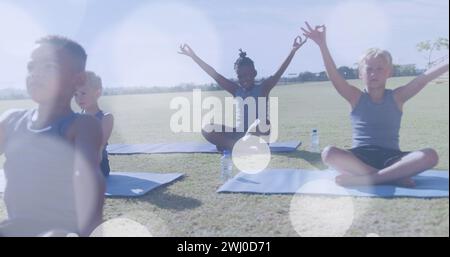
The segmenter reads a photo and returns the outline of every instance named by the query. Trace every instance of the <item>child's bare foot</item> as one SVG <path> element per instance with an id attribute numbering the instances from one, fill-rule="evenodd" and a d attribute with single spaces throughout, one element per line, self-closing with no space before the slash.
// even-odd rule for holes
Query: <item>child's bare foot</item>
<path id="1" fill-rule="evenodd" d="M 411 178 L 405 178 L 400 180 L 395 183 L 396 186 L 410 188 L 414 188 L 416 185 L 415 181 Z"/>

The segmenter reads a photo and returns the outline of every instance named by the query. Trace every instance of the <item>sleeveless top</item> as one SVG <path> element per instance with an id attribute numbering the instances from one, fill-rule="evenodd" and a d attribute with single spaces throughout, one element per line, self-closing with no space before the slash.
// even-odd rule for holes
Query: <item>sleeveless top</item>
<path id="1" fill-rule="evenodd" d="M 269 117 L 268 101 L 268 97 L 263 96 L 263 84 L 258 84 L 253 86 L 250 90 L 244 90 L 241 86 L 237 89 L 234 96 L 236 105 L 235 111 L 236 123 L 236 127 L 239 132 L 246 132 L 248 128 L 255 120 L 259 118 L 263 124 L 264 120 L 265 120 L 267 124 L 270 124 Z M 266 107 L 259 107 L 261 103 Z M 258 97 L 260 99 L 258 102 Z"/>
<path id="2" fill-rule="evenodd" d="M 101 170 L 103 174 L 105 177 L 109 176 L 110 170 L 108 155 L 107 148 L 108 143 L 107 142 L 102 150 L 102 159 L 100 165 Z M 105 116 L 109 114 L 104 112 L 100 110 L 95 115 L 96 118 L 101 121 L 104 117 Z"/>
<path id="3" fill-rule="evenodd" d="M 397 104 L 393 96 L 393 90 L 386 89 L 382 100 L 379 104 L 372 101 L 367 91 L 365 89 L 360 97 L 359 101 L 351 113 L 352 135 L 353 141 L 352 145 L 355 147 L 371 145 L 392 149 L 399 150 L 399 132 L 401 124 L 402 113 L 399 109 Z"/>
<path id="4" fill-rule="evenodd" d="M 9 220 L 32 221 L 33 226 L 39 227 L 38 232 L 56 228 L 76 232 L 78 231 L 74 191 L 74 146 L 65 136 L 68 128 L 79 115 L 73 112 L 55 121 L 46 128 L 37 130 L 31 128 L 33 117 L 38 110 L 15 110 L 5 120 L 5 133 L 4 152 L 6 159 L 4 165 L 4 169 L 7 182 L 4 195 L 4 199 L 7 209 Z"/>

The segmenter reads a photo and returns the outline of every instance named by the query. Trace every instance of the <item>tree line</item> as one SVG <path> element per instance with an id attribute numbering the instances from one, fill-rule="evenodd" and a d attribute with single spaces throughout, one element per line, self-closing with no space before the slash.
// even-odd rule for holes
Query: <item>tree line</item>
<path id="1" fill-rule="evenodd" d="M 327 81 L 329 80 L 325 71 L 318 72 L 316 73 L 308 71 L 303 72 L 299 72 L 297 76 L 283 77 L 279 82 L 290 83 L 296 83 L 318 81 Z M 393 65 L 393 71 L 392 76 L 395 77 L 410 76 L 414 76 L 418 75 L 425 70 L 417 69 L 415 64 L 407 64 L 405 65 Z M 346 79 L 359 79 L 359 73 L 358 69 L 346 66 L 342 66 L 338 67 L 339 73 Z"/>
<path id="2" fill-rule="evenodd" d="M 213 83 L 200 85 L 191 83 L 186 83 L 171 87 L 105 87 L 103 94 L 107 95 L 146 94 L 157 93 L 184 92 L 191 91 L 194 89 L 200 89 L 204 91 L 209 91 L 222 90 L 218 85 Z M 435 64 L 448 59 L 448 38 L 440 37 L 433 41 L 427 40 L 428 41 L 419 42 L 416 46 L 417 50 L 425 55 L 423 56 L 427 61 L 427 69 Z M 329 81 L 325 71 L 317 72 L 304 71 L 296 74 L 280 78 L 280 84 L 288 84 L 321 81 Z M 417 69 L 415 64 L 397 65 L 399 64 L 393 66 L 393 77 L 410 76 L 416 76 L 425 71 L 422 69 Z M 5 88 L 0 90 L 0 100 L 13 99 L 24 99 L 29 97 L 24 89 Z M 338 68 L 339 73 L 346 79 L 358 79 L 358 69 L 353 67 L 343 66 Z M 447 53 L 438 57 L 436 55 L 443 52 Z"/>

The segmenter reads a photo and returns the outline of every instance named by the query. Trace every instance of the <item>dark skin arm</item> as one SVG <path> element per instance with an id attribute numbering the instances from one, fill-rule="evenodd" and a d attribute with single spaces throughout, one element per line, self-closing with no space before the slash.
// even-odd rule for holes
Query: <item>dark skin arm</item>
<path id="1" fill-rule="evenodd" d="M 194 51 L 191 49 L 189 45 L 185 44 L 184 44 L 180 46 L 180 51 L 177 53 L 182 54 L 191 57 L 204 71 L 216 81 L 219 86 L 231 94 L 234 95 L 239 86 L 237 84 L 226 78 L 220 74 L 213 68 L 196 55 Z"/>
<path id="2" fill-rule="evenodd" d="M 288 56 L 282 64 L 275 74 L 270 77 L 263 82 L 264 90 L 264 95 L 268 95 L 270 92 L 276 85 L 287 68 L 291 62 L 297 51 L 301 46 L 307 42 L 306 38 L 303 42 L 302 37 L 298 36 L 294 39 L 294 42 L 292 46 L 292 48 Z"/>

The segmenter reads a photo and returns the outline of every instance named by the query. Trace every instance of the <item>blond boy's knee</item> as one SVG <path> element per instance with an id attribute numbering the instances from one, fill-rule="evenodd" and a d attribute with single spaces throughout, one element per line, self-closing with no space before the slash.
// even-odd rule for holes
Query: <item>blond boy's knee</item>
<path id="1" fill-rule="evenodd" d="M 337 147 L 333 146 L 329 146 L 325 147 L 321 154 L 322 160 L 323 162 L 328 163 L 332 161 L 335 157 L 337 153 L 340 150 Z"/>
<path id="2" fill-rule="evenodd" d="M 439 161 L 439 156 L 435 149 L 429 148 L 427 148 L 420 151 L 423 153 L 423 157 L 424 161 L 429 167 L 433 167 L 437 165 Z"/>

